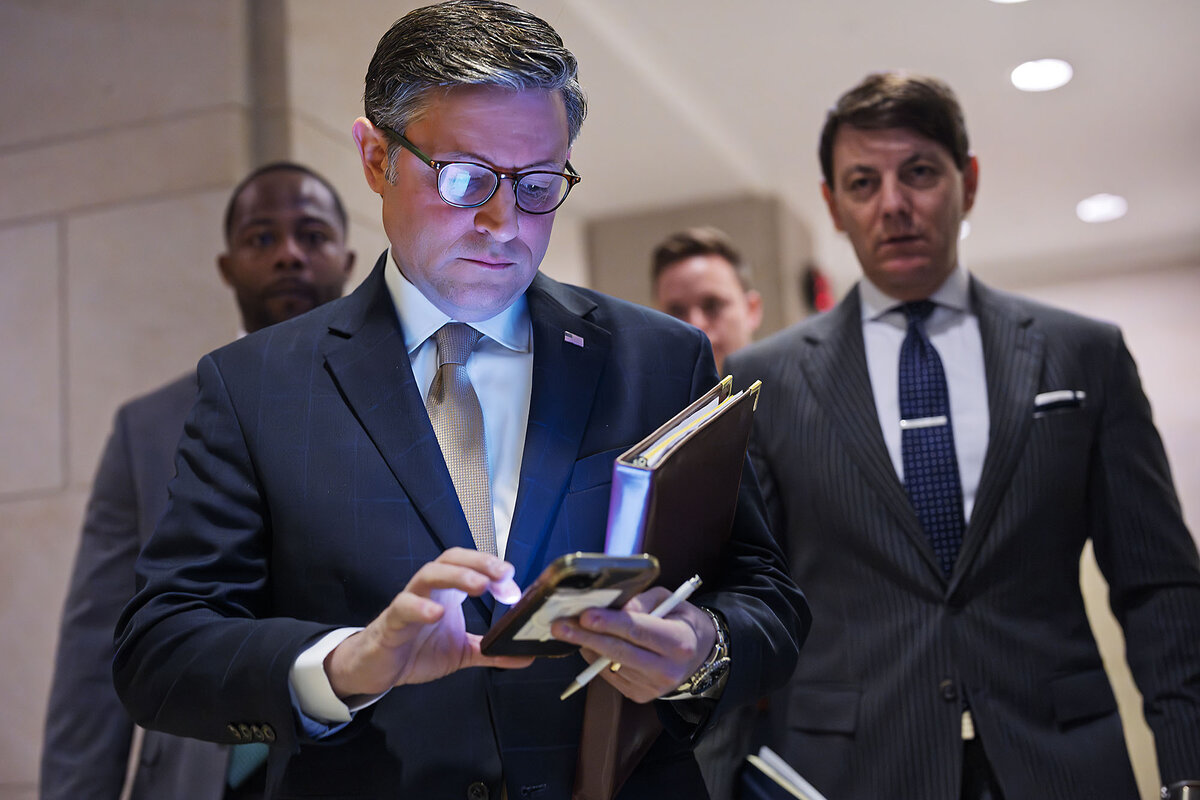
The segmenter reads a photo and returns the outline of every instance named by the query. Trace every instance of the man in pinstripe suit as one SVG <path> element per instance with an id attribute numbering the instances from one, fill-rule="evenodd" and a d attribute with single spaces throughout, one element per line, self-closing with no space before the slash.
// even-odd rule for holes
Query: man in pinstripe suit
<path id="1" fill-rule="evenodd" d="M 960 223 L 974 202 L 980 168 L 969 150 L 962 113 L 952 92 L 938 80 L 900 73 L 871 74 L 842 97 L 827 117 L 820 145 L 825 197 L 836 228 L 848 234 L 864 276 L 838 307 L 730 356 L 729 367 L 739 385 L 764 380 L 752 450 L 777 535 L 814 611 L 813 631 L 790 687 L 773 701 L 771 744 L 819 789 L 836 800 L 998 798 L 1136 798 L 1116 704 L 1084 612 L 1078 561 L 1088 538 L 1111 589 L 1110 602 L 1125 631 L 1131 668 L 1145 699 L 1164 784 L 1200 777 L 1200 567 L 1132 359 L 1117 328 L 992 290 L 965 271 L 956 254 Z M 948 412 L 928 421 L 949 426 L 961 526 L 946 560 L 940 560 L 906 488 L 901 413 L 900 352 L 911 327 L 901 306 L 923 310 L 925 335 L 940 357 L 948 393 Z"/>

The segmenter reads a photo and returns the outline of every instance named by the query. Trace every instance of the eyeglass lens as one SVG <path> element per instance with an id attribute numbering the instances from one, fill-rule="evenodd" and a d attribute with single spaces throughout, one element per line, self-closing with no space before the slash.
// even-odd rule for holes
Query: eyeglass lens
<path id="1" fill-rule="evenodd" d="M 448 204 L 463 207 L 473 207 L 487 202 L 500 180 L 495 173 L 480 165 L 454 162 L 443 166 L 438 174 L 438 192 Z M 517 208 L 530 213 L 545 213 L 554 209 L 560 204 L 569 188 L 568 181 L 561 175 L 551 172 L 531 172 L 521 175 L 515 186 Z"/>

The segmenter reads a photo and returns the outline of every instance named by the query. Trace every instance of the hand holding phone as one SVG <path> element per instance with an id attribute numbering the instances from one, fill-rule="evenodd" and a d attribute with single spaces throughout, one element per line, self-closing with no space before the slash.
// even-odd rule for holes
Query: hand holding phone
<path id="1" fill-rule="evenodd" d="M 611 556 L 606 554 L 577 552 L 562 556 L 548 566 L 517 602 L 485 635 L 480 646 L 483 655 L 561 656 L 576 651 L 578 646 L 555 639 L 550 635 L 550 622 L 561 617 L 574 617 L 588 608 L 598 607 L 619 608 L 650 585 L 659 574 L 658 560 L 653 555 Z"/>

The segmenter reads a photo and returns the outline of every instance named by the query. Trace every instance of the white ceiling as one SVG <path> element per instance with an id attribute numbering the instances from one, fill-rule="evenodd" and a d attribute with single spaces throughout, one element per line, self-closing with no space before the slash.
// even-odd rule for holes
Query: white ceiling
<path id="1" fill-rule="evenodd" d="M 869 71 L 899 67 L 936 75 L 956 89 L 966 114 L 972 147 L 981 164 L 981 187 L 964 253 L 971 268 L 1001 284 L 1200 261 L 1200 93 L 1200 1 L 1188 0 L 1038 0 L 1005 6 L 984 0 L 517 0 L 556 27 L 579 59 L 590 112 L 572 160 L 585 179 L 569 200 L 572 215 L 607 215 L 750 192 L 778 194 L 813 228 L 818 260 L 837 277 L 857 273 L 851 249 L 832 229 L 820 199 L 816 142 L 826 108 Z M 1007 81 L 1010 70 L 1024 60 L 1054 56 L 1072 62 L 1076 76 L 1066 87 L 1049 93 L 1020 93 Z M 361 0 L 353 17 L 337 14 L 342 41 L 357 40 L 344 26 L 362 26 L 361 40 L 374 42 L 392 20 L 414 4 L 389 0 Z M 1075 203 L 1099 191 L 1126 196 L 1131 211 L 1119 221 L 1091 226 L 1075 219 Z M 344 66 L 360 88 L 366 56 L 355 48 L 335 48 L 356 56 Z M 327 38 L 335 28 L 319 26 L 314 33 Z"/>

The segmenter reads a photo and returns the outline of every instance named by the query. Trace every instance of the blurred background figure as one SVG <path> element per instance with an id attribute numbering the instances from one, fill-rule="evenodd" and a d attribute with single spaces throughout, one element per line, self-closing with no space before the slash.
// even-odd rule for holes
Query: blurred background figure
<path id="1" fill-rule="evenodd" d="M 118 411 L 93 484 L 62 619 L 42 752 L 40 795 L 44 800 L 116 800 L 127 787 L 132 799 L 188 798 L 192 800 L 240 800 L 261 797 L 265 746 L 239 748 L 138 730 L 119 702 L 112 681 L 113 633 L 119 613 L 135 592 L 135 559 L 165 508 L 178 442 L 198 389 L 193 372 L 124 404 Z M 341 200 L 330 183 L 307 167 L 278 161 L 255 170 L 238 184 L 229 199 L 224 221 L 226 250 L 216 258 L 220 276 L 235 294 L 245 334 L 298 315 L 340 296 L 354 263 L 354 253 L 346 247 L 347 219 Z"/>
<path id="2" fill-rule="evenodd" d="M 749 269 L 727 235 L 714 227 L 695 227 L 671 235 L 655 248 L 652 257 L 652 274 L 655 304 L 659 309 L 704 331 L 711 342 L 718 371 L 722 370 L 725 357 L 751 342 L 762 321 L 762 297 L 752 286 Z"/>

